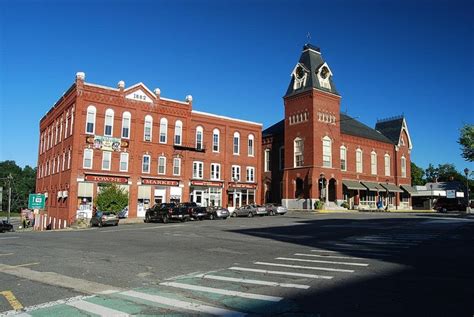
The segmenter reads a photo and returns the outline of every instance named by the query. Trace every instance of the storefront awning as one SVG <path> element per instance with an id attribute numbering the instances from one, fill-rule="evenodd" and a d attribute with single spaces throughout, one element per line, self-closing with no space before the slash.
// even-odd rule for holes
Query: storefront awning
<path id="1" fill-rule="evenodd" d="M 411 195 L 417 194 L 419 192 L 414 187 L 407 185 L 401 185 L 401 188 L 407 192 Z"/>
<path id="2" fill-rule="evenodd" d="M 362 182 L 363 185 L 370 191 L 385 191 L 385 189 L 380 186 L 380 184 L 372 182 Z"/>
<path id="3" fill-rule="evenodd" d="M 366 189 L 360 182 L 352 180 L 342 180 L 343 184 L 347 189 L 352 190 L 364 190 Z"/>
<path id="4" fill-rule="evenodd" d="M 380 183 L 380 185 L 388 191 L 391 192 L 404 192 L 399 187 L 394 184 L 386 183 Z"/>

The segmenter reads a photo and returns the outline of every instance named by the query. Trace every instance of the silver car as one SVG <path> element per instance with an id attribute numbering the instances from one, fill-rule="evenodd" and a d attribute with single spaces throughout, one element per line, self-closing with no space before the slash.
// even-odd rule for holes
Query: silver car
<path id="1" fill-rule="evenodd" d="M 287 213 L 288 212 L 287 208 L 279 205 L 273 204 L 266 204 L 265 207 L 269 215 L 273 216 L 276 215 L 282 215 Z"/>
<path id="2" fill-rule="evenodd" d="M 255 204 L 251 204 L 249 205 L 243 206 L 239 208 L 236 208 L 231 214 L 232 217 L 243 216 L 252 217 L 256 215 L 258 215 L 263 216 L 269 214 L 264 206 L 257 205 Z"/>

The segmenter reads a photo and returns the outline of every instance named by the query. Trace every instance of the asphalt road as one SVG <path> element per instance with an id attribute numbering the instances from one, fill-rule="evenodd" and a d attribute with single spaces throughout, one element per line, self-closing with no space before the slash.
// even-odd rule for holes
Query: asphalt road
<path id="1" fill-rule="evenodd" d="M 244 218 L 164 224 L 159 223 L 127 225 L 71 231 L 19 232 L 0 234 L 0 315 L 43 316 L 85 316 L 156 315 L 187 316 L 191 315 L 268 316 L 474 316 L 474 218 L 453 215 L 374 213 L 316 214 L 293 212 L 284 216 Z M 22 307 L 22 312 L 13 310 Z"/>

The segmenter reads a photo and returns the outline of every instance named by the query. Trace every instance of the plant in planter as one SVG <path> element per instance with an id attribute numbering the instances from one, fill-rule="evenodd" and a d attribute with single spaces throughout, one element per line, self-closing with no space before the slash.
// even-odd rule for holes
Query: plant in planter
<path id="1" fill-rule="evenodd" d="M 325 204 L 321 201 L 320 200 L 316 200 L 314 204 L 314 209 L 319 210 L 323 209 L 324 205 Z"/>
<path id="2" fill-rule="evenodd" d="M 95 200 L 95 204 L 97 208 L 97 210 L 102 211 L 106 211 L 111 212 L 115 214 L 119 213 L 122 209 L 128 206 L 128 194 L 126 191 L 115 184 L 106 184 L 101 186 L 101 189 L 97 196 Z"/>
<path id="3" fill-rule="evenodd" d="M 343 201 L 341 205 L 341 207 L 348 209 L 349 209 L 349 205 L 347 201 Z"/>

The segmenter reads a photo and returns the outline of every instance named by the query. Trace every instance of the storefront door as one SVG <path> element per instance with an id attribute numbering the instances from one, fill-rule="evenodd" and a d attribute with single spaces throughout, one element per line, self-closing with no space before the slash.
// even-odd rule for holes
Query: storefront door
<path id="1" fill-rule="evenodd" d="M 202 204 L 203 192 L 200 190 L 195 190 L 194 193 L 193 198 L 193 202 L 195 202 L 195 203 L 200 205 Z"/>
<path id="2" fill-rule="evenodd" d="M 235 192 L 233 198 L 233 205 L 236 209 L 237 208 L 241 207 L 242 199 L 241 201 L 241 196 L 242 196 L 241 192 Z"/>

